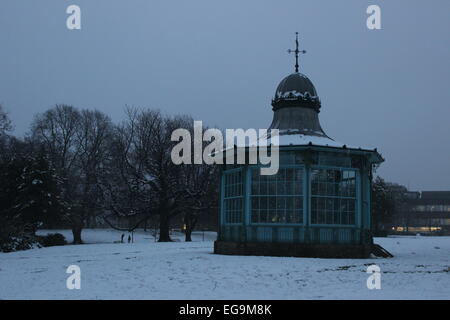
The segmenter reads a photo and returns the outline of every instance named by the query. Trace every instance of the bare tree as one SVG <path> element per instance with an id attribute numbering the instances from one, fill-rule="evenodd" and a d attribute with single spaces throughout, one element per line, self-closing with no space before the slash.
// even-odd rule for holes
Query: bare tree
<path id="1" fill-rule="evenodd" d="M 102 179 L 100 185 L 102 190 L 104 214 L 103 218 L 113 229 L 131 232 L 138 228 L 141 223 L 146 221 L 152 212 L 149 207 L 148 195 L 149 189 L 145 182 L 143 170 L 142 157 L 138 157 L 136 152 L 137 126 L 138 118 L 140 111 L 135 108 L 126 108 L 127 119 L 120 124 L 114 127 L 108 150 L 109 154 L 106 164 L 103 168 Z M 117 225 L 111 218 L 116 218 L 116 220 L 126 220 L 130 223 L 125 228 Z"/>
<path id="2" fill-rule="evenodd" d="M 180 213 L 178 200 L 180 195 L 180 189 L 179 168 L 171 161 L 171 150 L 174 144 L 171 140 L 171 134 L 173 130 L 179 127 L 179 120 L 163 116 L 158 112 L 148 110 L 144 110 L 139 115 L 136 128 L 137 128 L 135 144 L 136 157 L 140 166 L 142 183 L 148 188 L 148 202 L 149 212 L 158 215 L 159 219 L 159 242 L 171 241 L 169 232 L 170 228 L 170 222 L 173 217 Z"/>
<path id="3" fill-rule="evenodd" d="M 12 138 L 7 134 L 12 128 L 11 122 L 6 111 L 3 108 L 1 104 L 0 105 L 0 161 L 2 160 L 7 161 L 10 157 L 10 148 L 11 140 L 15 140 L 14 138 L 10 139 Z"/>
<path id="4" fill-rule="evenodd" d="M 176 211 L 178 184 L 176 169 L 171 160 L 170 151 L 172 143 L 170 141 L 170 126 L 169 119 L 164 119 L 155 135 L 153 144 L 151 150 L 151 160 L 146 163 L 146 170 L 153 175 L 154 178 L 151 182 L 152 192 L 156 197 L 156 206 L 160 224 L 160 233 L 158 241 L 162 242 L 167 241 L 171 241 L 169 233 L 170 223 L 171 219 L 179 213 Z"/>
<path id="5" fill-rule="evenodd" d="M 32 139 L 39 142 L 44 146 L 49 157 L 59 176 L 63 181 L 63 196 L 66 203 L 67 211 L 63 217 L 71 224 L 74 239 L 74 243 L 81 243 L 81 232 L 83 221 L 81 214 L 82 210 L 77 196 L 79 189 L 79 173 L 76 165 L 80 152 L 80 146 L 77 139 L 77 135 L 80 128 L 80 121 L 81 117 L 79 111 L 72 106 L 64 105 L 57 105 L 42 114 L 37 115 L 32 124 Z"/>
<path id="6" fill-rule="evenodd" d="M 64 177 L 74 174 L 73 170 L 79 155 L 80 149 L 77 139 L 77 132 L 80 127 L 80 114 L 78 110 L 71 106 L 65 105 L 57 105 L 53 108 L 48 110 L 42 114 L 38 114 L 35 118 L 32 124 L 32 137 L 38 140 L 44 144 L 55 165 L 61 172 Z"/>
<path id="7" fill-rule="evenodd" d="M 11 122 L 6 111 L 4 109 L 2 105 L 0 103 L 0 137 L 1 137 L 7 133 L 7 132 L 12 130 L 12 127 Z"/>
<path id="8" fill-rule="evenodd" d="M 82 244 L 81 233 L 87 219 L 95 214 L 100 196 L 98 185 L 100 170 L 105 160 L 107 153 L 107 144 L 111 129 L 111 123 L 108 117 L 98 111 L 84 110 L 80 112 L 72 106 L 64 105 L 58 105 L 35 117 L 32 126 L 32 139 L 38 141 L 43 145 L 59 175 L 63 180 L 63 193 L 68 208 L 65 217 L 71 226 L 75 244 Z"/>
<path id="9" fill-rule="evenodd" d="M 192 119 L 185 117 L 169 117 L 162 115 L 159 111 L 128 108 L 126 111 L 128 119 L 115 130 L 110 166 L 112 179 L 102 184 L 105 191 L 106 203 L 111 215 L 118 217 L 128 217 L 135 222 L 128 227 L 137 228 L 139 224 L 144 222 L 151 216 L 157 216 L 159 220 L 159 242 L 171 241 L 169 232 L 171 221 L 176 215 L 183 213 L 186 199 L 190 197 L 187 191 L 183 174 L 182 167 L 174 164 L 171 158 L 171 150 L 175 143 L 171 139 L 171 135 L 174 129 L 192 125 Z M 107 216 L 106 221 L 111 224 Z"/>
<path id="10" fill-rule="evenodd" d="M 209 214 L 213 208 L 217 206 L 218 198 L 218 193 L 219 169 L 217 165 L 198 164 L 196 165 L 183 165 L 183 173 L 185 189 L 185 200 L 183 203 L 183 207 L 185 230 L 185 241 L 192 241 L 192 233 L 196 226 L 200 215 L 205 214 Z"/>
<path id="11" fill-rule="evenodd" d="M 101 203 L 102 199 L 101 192 L 102 191 L 99 185 L 101 179 L 102 169 L 107 161 L 109 142 L 112 131 L 112 124 L 108 116 L 98 111 L 82 110 L 80 114 L 80 125 L 76 137 L 77 143 L 79 147 L 77 166 L 77 172 L 79 172 L 79 189 L 80 209 L 78 215 L 79 218 L 75 227 L 74 238 L 76 235 L 77 243 L 81 241 L 81 230 L 91 219 L 97 216 L 102 207 Z"/>

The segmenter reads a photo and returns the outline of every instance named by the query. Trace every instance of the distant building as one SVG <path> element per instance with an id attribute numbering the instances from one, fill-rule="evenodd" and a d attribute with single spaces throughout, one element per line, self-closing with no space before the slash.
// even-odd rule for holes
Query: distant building
<path id="1" fill-rule="evenodd" d="M 405 192 L 405 201 L 394 218 L 392 227 L 392 231 L 396 233 L 420 233 L 443 234 L 450 234 L 450 191 L 424 191 L 420 192 Z"/>

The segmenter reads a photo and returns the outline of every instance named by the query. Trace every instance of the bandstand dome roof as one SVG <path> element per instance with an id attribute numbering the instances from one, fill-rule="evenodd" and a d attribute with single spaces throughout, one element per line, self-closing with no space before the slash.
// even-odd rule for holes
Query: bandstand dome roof
<path id="1" fill-rule="evenodd" d="M 309 107 L 319 112 L 320 106 L 320 100 L 313 84 L 307 76 L 299 72 L 295 72 L 282 79 L 276 90 L 272 104 L 274 110 L 285 107 L 299 106 L 302 107 Z"/>

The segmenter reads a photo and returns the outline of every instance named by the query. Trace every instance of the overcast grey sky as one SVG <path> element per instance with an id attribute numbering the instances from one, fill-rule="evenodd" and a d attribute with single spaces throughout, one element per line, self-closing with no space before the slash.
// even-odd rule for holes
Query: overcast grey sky
<path id="1" fill-rule="evenodd" d="M 293 59 L 285 50 L 293 47 L 295 30 L 300 32 L 301 46 L 309 52 L 301 58 L 301 69 L 314 83 L 322 101 L 321 124 L 328 135 L 341 142 L 361 146 L 376 146 L 387 160 L 377 172 L 386 179 L 404 184 L 415 190 L 450 190 L 450 0 L 419 1 L 393 0 L 292 1 L 230 0 L 177 0 L 0 0 L 0 102 L 9 112 L 15 126 L 15 135 L 25 135 L 35 113 L 42 112 L 57 103 L 66 103 L 82 108 L 96 108 L 108 114 L 115 121 L 122 119 L 124 104 L 156 108 L 170 114 L 187 113 L 211 126 L 226 128 L 266 128 L 272 120 L 270 100 L 279 81 L 293 71 Z M 366 9 L 371 3 L 380 5 L 382 12 L 382 30 L 367 30 L 366 25 Z M 66 8 L 72 4 L 81 6 L 82 29 L 70 31 L 66 27 Z"/>

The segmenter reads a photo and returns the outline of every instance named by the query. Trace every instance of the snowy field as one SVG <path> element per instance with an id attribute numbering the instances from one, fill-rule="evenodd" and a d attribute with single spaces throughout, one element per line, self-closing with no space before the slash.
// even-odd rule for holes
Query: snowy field
<path id="1" fill-rule="evenodd" d="M 150 233 L 140 232 L 135 233 L 135 243 L 112 243 L 120 239 L 121 233 L 113 230 L 83 230 L 83 238 L 88 244 L 46 248 L 10 253 L 0 253 L 0 299 L 450 299 L 450 237 L 405 237 L 379 238 L 375 241 L 395 255 L 393 259 L 327 259 L 225 256 L 212 254 L 215 233 L 204 233 L 195 233 L 193 242 L 156 243 Z M 66 267 L 74 264 L 81 267 L 81 290 L 68 290 L 66 286 Z M 369 290 L 366 285 L 367 275 L 366 270 L 369 264 L 377 264 L 381 269 L 381 290 Z M 71 231 L 60 231 L 71 241 Z M 183 239 L 181 234 L 173 234 L 174 239 Z"/>

